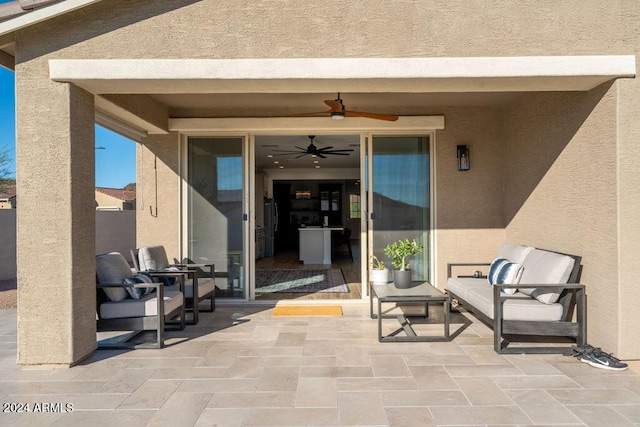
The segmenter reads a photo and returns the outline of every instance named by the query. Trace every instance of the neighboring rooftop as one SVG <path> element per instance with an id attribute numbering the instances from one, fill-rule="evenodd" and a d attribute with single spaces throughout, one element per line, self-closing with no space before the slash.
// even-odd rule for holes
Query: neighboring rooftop
<path id="1" fill-rule="evenodd" d="M 136 199 L 136 191 L 121 189 L 101 187 L 96 187 L 96 191 L 126 202 L 135 201 Z"/>

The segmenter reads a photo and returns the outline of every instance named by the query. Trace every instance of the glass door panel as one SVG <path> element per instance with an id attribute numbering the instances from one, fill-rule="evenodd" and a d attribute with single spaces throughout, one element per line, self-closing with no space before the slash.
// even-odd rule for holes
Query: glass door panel
<path id="1" fill-rule="evenodd" d="M 371 170 L 367 181 L 370 215 L 369 214 L 370 246 L 371 253 L 384 260 L 386 265 L 393 269 L 391 262 L 384 253 L 384 249 L 388 244 L 401 239 L 415 239 L 424 246 L 423 254 L 410 258 L 410 267 L 413 271 L 413 280 L 430 280 L 429 244 L 430 226 L 430 145 L 428 136 L 374 136 L 370 145 L 371 149 L 368 160 Z"/>
<path id="2" fill-rule="evenodd" d="M 243 163 L 243 151 L 244 139 L 240 137 L 218 138 L 203 138 L 189 137 L 187 151 L 188 163 L 187 190 L 187 241 L 186 254 L 194 263 L 213 263 L 217 272 L 221 277 L 216 277 L 216 295 L 223 297 L 246 298 L 244 258 L 245 244 L 243 217 L 243 190 L 244 186 Z"/>

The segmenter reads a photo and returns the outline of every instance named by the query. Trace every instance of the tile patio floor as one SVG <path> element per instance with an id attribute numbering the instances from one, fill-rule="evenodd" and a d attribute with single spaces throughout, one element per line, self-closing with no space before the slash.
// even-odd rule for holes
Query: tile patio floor
<path id="1" fill-rule="evenodd" d="M 451 343 L 377 343 L 376 321 L 368 318 L 368 303 L 343 303 L 344 317 L 272 318 L 270 306 L 219 306 L 215 313 L 203 313 L 200 325 L 170 334 L 169 345 L 161 350 L 99 351 L 78 366 L 63 370 L 21 370 L 16 364 L 16 310 L 0 310 L 0 403 L 73 403 L 73 413 L 0 413 L 0 425 L 70 426 L 214 426 L 344 426 L 569 425 L 614 426 L 640 425 L 640 376 L 630 371 L 612 372 L 590 367 L 569 356 L 500 356 L 492 351 L 490 330 L 476 320 Z"/>

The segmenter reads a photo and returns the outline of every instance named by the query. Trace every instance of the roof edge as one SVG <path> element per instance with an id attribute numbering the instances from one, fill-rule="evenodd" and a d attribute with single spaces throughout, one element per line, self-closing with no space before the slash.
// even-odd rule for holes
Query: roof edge
<path id="1" fill-rule="evenodd" d="M 11 33 L 18 30 L 64 14 L 72 11 L 98 2 L 103 0 L 65 0 L 54 3 L 39 5 L 34 9 L 24 10 L 24 12 L 4 20 L 0 21 L 0 36 Z"/>

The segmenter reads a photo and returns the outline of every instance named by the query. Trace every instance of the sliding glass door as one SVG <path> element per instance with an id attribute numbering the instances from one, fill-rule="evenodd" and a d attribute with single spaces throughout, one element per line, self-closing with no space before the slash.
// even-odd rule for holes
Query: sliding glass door
<path id="1" fill-rule="evenodd" d="M 429 136 L 374 136 L 370 138 L 367 154 L 368 174 L 369 251 L 382 259 L 391 268 L 391 260 L 384 255 L 384 249 L 388 244 L 401 239 L 415 239 L 424 246 L 423 254 L 410 258 L 410 267 L 413 271 L 413 280 L 430 280 L 430 273 L 431 193 L 430 140 Z"/>
<path id="2" fill-rule="evenodd" d="M 216 279 L 217 295 L 223 297 L 246 298 L 247 294 L 245 283 L 245 235 L 244 182 L 243 153 L 244 137 L 207 138 L 189 137 L 187 145 L 187 168 L 186 199 L 187 206 L 186 245 L 183 252 L 195 263 L 213 263 L 219 275 Z"/>

